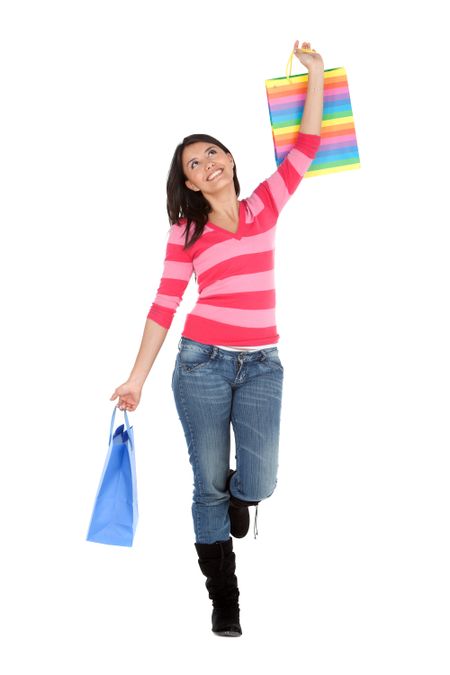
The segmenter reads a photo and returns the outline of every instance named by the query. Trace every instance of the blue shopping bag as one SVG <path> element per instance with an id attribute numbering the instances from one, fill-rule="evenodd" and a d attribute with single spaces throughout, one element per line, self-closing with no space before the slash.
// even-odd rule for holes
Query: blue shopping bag
<path id="1" fill-rule="evenodd" d="M 114 421 L 117 406 L 114 406 L 109 437 L 109 448 L 95 501 L 87 538 L 88 541 L 99 543 L 126 546 L 132 546 L 138 518 L 137 488 L 134 437 L 133 427 L 129 426 L 127 412 L 125 411 L 126 430 L 124 424 L 117 427 L 113 434 Z"/>

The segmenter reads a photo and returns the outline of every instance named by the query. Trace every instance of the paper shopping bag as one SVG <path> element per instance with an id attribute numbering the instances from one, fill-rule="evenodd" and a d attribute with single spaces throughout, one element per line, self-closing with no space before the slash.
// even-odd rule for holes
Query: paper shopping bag
<path id="1" fill-rule="evenodd" d="M 95 501 L 87 537 L 88 541 L 106 544 L 125 546 L 132 546 L 138 519 L 137 487 L 135 458 L 134 435 L 133 428 L 129 426 L 127 412 L 125 411 L 126 430 L 123 424 L 117 427 L 113 434 L 113 428 L 116 410 L 114 406 L 110 430 L 108 451 Z"/>
<path id="2" fill-rule="evenodd" d="M 311 164 L 305 173 L 305 177 L 353 169 L 360 168 L 360 161 L 346 71 L 343 67 L 324 70 L 324 96 L 320 146 Z M 296 141 L 300 128 L 306 98 L 308 82 L 308 73 L 293 76 L 287 73 L 285 77 L 280 77 L 266 80 L 265 82 L 276 162 L 279 165 Z M 292 67 L 292 53 L 289 66 Z"/>

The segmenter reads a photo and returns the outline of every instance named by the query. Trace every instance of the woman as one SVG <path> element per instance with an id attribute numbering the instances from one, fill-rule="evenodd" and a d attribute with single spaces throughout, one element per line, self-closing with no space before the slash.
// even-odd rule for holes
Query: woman
<path id="1" fill-rule="evenodd" d="M 176 149 L 167 180 L 167 208 L 171 225 L 161 283 L 148 315 L 140 350 L 129 379 L 115 390 L 111 400 L 119 397 L 118 408 L 134 411 L 140 400 L 143 385 L 166 336 L 193 272 L 200 288 L 197 303 L 186 319 L 172 377 L 172 388 L 178 414 L 185 434 L 194 480 L 192 512 L 199 566 L 206 578 L 206 586 L 213 603 L 212 630 L 216 635 L 237 636 L 242 634 L 239 615 L 239 597 L 232 537 L 241 538 L 247 534 L 249 527 L 249 507 L 272 495 L 277 482 L 278 446 L 283 379 L 283 367 L 278 354 L 275 317 L 274 250 L 275 229 L 279 213 L 302 179 L 319 148 L 323 106 L 323 62 L 321 56 L 304 42 L 299 49 L 297 40 L 293 51 L 309 72 L 307 93 L 298 140 L 272 175 L 258 186 L 249 198 L 238 201 L 240 189 L 233 156 L 221 142 L 209 135 L 197 134 L 186 137 Z M 236 444 L 236 470 L 230 470 L 230 421 L 233 427 Z"/>

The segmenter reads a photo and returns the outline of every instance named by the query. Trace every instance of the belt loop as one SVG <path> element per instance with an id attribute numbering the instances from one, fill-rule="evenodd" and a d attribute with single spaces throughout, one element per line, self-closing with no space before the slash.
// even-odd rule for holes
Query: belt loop
<path id="1" fill-rule="evenodd" d="M 181 342 L 182 342 L 182 338 L 180 338 L 178 345 L 178 351 L 180 350 Z"/>

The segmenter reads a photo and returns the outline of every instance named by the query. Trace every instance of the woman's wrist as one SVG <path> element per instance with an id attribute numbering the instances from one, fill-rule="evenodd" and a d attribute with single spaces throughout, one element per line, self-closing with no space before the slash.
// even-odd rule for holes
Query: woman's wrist
<path id="1" fill-rule="evenodd" d="M 308 69 L 308 73 L 309 77 L 320 77 L 318 76 L 323 77 L 324 72 L 324 68 L 322 64 L 319 65 L 315 64 Z"/>
<path id="2" fill-rule="evenodd" d="M 148 375 L 148 373 L 137 373 L 133 374 L 130 374 L 129 378 L 128 378 L 127 382 L 136 386 L 143 387 L 144 384 Z"/>

